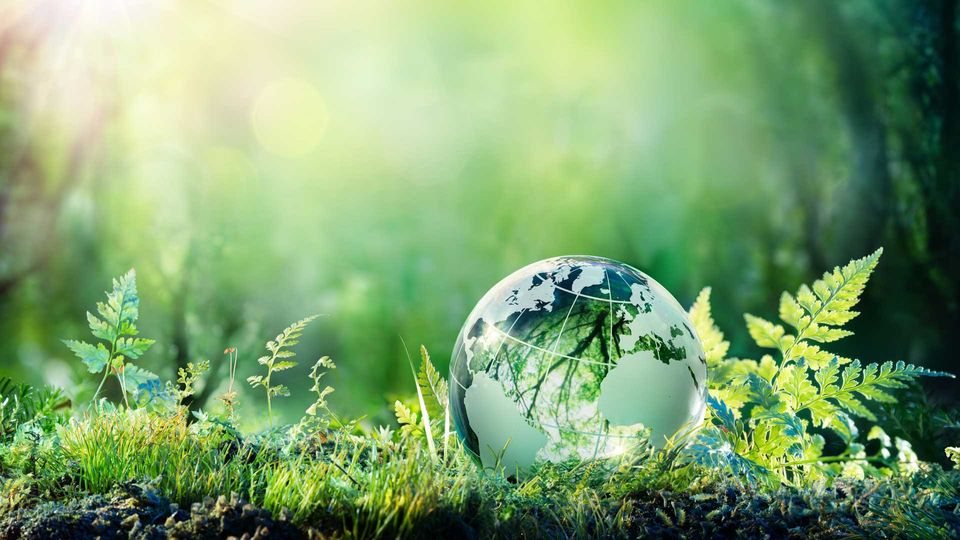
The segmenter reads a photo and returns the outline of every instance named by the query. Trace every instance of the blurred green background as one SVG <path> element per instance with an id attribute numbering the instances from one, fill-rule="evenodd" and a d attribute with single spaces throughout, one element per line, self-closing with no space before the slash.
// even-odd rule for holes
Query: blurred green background
<path id="1" fill-rule="evenodd" d="M 0 375 L 61 385 L 81 394 L 95 382 L 58 339 L 86 336 L 84 312 L 100 299 L 111 278 L 135 266 L 139 276 L 143 336 L 160 340 L 141 362 L 168 379 L 187 361 L 210 358 L 215 372 L 197 405 L 211 407 L 227 373 L 221 352 L 230 345 L 240 349 L 240 377 L 255 373 L 264 342 L 293 320 L 323 312 L 299 347 L 301 367 L 280 377 L 295 393 L 280 404 L 289 420 L 301 415 L 308 365 L 322 353 L 338 360 L 332 405 L 347 414 L 381 416 L 391 397 L 414 389 L 401 342 L 426 345 L 445 370 L 456 333 L 475 301 L 500 278 L 531 261 L 562 254 L 594 254 L 621 260 L 650 273 L 687 306 L 702 286 L 713 285 L 716 317 L 740 356 L 757 357 L 741 321 L 743 311 L 774 318 L 778 294 L 881 245 L 887 249 L 852 328 L 858 333 L 836 348 L 866 361 L 905 360 L 940 369 L 960 370 L 950 338 L 957 330 L 960 271 L 960 94 L 956 0 L 653 2 L 389 2 L 101 0 L 1 0 L 0 5 Z M 242 398 L 247 411 L 262 408 L 262 396 Z"/>

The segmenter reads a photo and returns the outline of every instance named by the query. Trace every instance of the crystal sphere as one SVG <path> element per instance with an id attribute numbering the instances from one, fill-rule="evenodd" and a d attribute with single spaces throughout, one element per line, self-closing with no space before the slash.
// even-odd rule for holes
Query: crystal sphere
<path id="1" fill-rule="evenodd" d="M 587 256 L 563 256 L 533 263 L 507 276 L 486 293 L 467 318 L 459 334 L 452 357 L 449 382 L 452 415 L 458 436 L 484 467 L 503 467 L 505 472 L 521 473 L 536 460 L 592 459 L 614 457 L 649 440 L 660 446 L 667 438 L 702 421 L 706 396 L 706 363 L 702 347 L 685 310 L 666 289 L 649 276 L 631 266 L 609 259 Z"/>

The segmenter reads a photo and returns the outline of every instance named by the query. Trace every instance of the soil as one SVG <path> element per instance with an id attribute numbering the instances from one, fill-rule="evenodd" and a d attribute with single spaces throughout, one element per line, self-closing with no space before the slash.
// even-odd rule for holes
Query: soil
<path id="1" fill-rule="evenodd" d="M 785 490 L 780 493 L 763 494 L 727 487 L 695 495 L 657 491 L 640 493 L 604 509 L 609 521 L 620 511 L 629 516 L 629 537 L 672 538 L 816 538 L 898 536 L 895 531 L 875 529 L 879 524 L 871 512 L 873 494 L 860 488 L 848 490 L 841 487 L 804 495 Z M 62 502 L 37 501 L 0 515 L 0 539 L 48 539 L 52 538 L 103 539 L 225 538 L 252 539 L 329 538 L 343 536 L 333 521 L 319 529 L 298 527 L 292 523 L 287 511 L 275 516 L 268 511 L 256 508 L 237 497 L 210 498 L 182 509 L 150 489 L 133 483 L 116 487 L 109 495 L 89 495 Z M 538 524 L 535 511 L 519 519 L 497 523 L 481 522 L 475 516 L 462 516 L 439 508 L 423 523 L 418 524 L 414 537 L 467 539 L 490 536 L 537 538 L 567 537 L 573 532 L 550 528 L 551 519 Z M 936 511 L 951 536 L 960 537 L 960 507 L 957 500 L 945 500 Z"/>

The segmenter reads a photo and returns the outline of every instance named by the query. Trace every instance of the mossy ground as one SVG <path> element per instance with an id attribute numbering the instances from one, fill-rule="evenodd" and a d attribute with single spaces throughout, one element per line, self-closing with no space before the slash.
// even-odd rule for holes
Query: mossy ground
<path id="1" fill-rule="evenodd" d="M 0 511 L 0 539 L 97 538 L 333 538 L 344 537 L 485 538 L 649 537 L 658 538 L 837 538 L 960 537 L 960 499 L 956 496 L 960 480 L 956 472 L 943 472 L 935 466 L 906 480 L 840 482 L 828 489 L 758 491 L 724 481 L 687 492 L 661 489 L 633 489 L 619 497 L 594 498 L 598 493 L 594 487 L 582 494 L 581 502 L 598 506 L 586 514 L 569 499 L 547 501 L 524 497 L 523 490 L 538 479 L 502 484 L 492 502 L 483 495 L 488 486 L 478 485 L 468 496 L 468 504 L 455 509 L 442 497 L 436 507 L 424 509 L 402 530 L 388 528 L 375 533 L 357 525 L 358 516 L 340 515 L 322 510 L 309 519 L 297 519 L 287 507 L 276 512 L 253 505 L 237 494 L 212 494 L 186 505 L 177 505 L 150 483 L 124 482 L 101 494 L 79 493 L 54 500 L 35 492 L 19 494 L 19 502 Z M 8 488 L 4 498 L 14 495 Z"/>

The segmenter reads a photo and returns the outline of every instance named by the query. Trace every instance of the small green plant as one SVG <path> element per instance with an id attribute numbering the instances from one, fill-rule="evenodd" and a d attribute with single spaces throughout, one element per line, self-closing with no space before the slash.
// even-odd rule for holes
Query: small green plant
<path id="1" fill-rule="evenodd" d="M 186 367 L 179 368 L 177 381 L 178 385 L 177 390 L 178 401 L 182 402 L 195 394 L 195 390 L 194 386 L 204 373 L 209 370 L 209 360 L 202 360 L 197 363 L 188 362 Z"/>
<path id="2" fill-rule="evenodd" d="M 312 367 L 309 376 L 313 384 L 309 390 L 317 394 L 317 400 L 306 409 L 306 414 L 315 417 L 319 414 L 322 410 L 332 415 L 325 397 L 334 392 L 334 388 L 328 385 L 321 389 L 320 385 L 320 381 L 326 373 L 320 369 L 332 370 L 336 368 L 335 364 L 328 356 L 322 356 Z"/>
<path id="3" fill-rule="evenodd" d="M 880 440 L 880 449 L 875 455 L 866 455 L 853 416 L 876 422 L 876 417 L 862 400 L 888 403 L 897 401 L 890 391 L 904 387 L 906 382 L 920 376 L 953 376 L 947 373 L 933 372 L 901 361 L 862 365 L 859 360 L 834 355 L 819 346 L 852 334 L 841 327 L 859 314 L 853 310 L 882 252 L 877 252 L 834 269 L 809 286 L 803 284 L 794 295 L 784 292 L 778 309 L 781 320 L 795 331 L 749 314 L 745 315 L 749 333 L 759 347 L 775 349 L 780 359 L 765 354 L 759 361 L 725 358 L 728 345 L 710 315 L 709 290 L 703 291 L 691 310 L 691 318 L 704 345 L 710 376 L 710 421 L 691 446 L 691 454 L 703 464 L 721 467 L 751 481 L 783 482 L 807 486 L 812 480 L 839 475 L 860 477 L 881 472 L 877 467 L 910 471 L 915 469 L 916 457 L 907 441 L 896 439 L 897 459 L 892 458 L 890 438 L 878 428 L 871 430 L 867 440 Z M 825 439 L 816 429 L 833 430 L 846 444 L 846 449 L 837 455 L 823 456 Z"/>
<path id="4" fill-rule="evenodd" d="M 451 435 L 450 428 L 450 416 L 448 402 L 448 390 L 446 381 L 433 364 L 426 348 L 422 344 L 420 350 L 421 360 L 419 370 L 415 369 L 408 352 L 407 358 L 416 386 L 420 415 L 419 420 L 416 412 L 397 399 L 394 405 L 394 411 L 401 428 L 401 434 L 408 437 L 425 439 L 432 459 L 437 460 L 438 454 L 434 433 L 443 433 L 440 457 L 445 461 L 448 453 L 448 441 Z M 442 425 L 439 419 L 443 418 Z"/>
<path id="5" fill-rule="evenodd" d="M 52 427 L 65 419 L 70 406 L 70 402 L 59 388 L 39 388 L 24 384 L 15 384 L 8 378 L 0 376 L 0 442 L 4 442 L 14 435 L 22 426 L 33 423 L 38 425 L 44 431 L 50 431 Z"/>
<path id="6" fill-rule="evenodd" d="M 288 397 L 290 393 L 288 388 L 281 384 L 272 385 L 272 377 L 274 373 L 290 369 L 296 366 L 297 362 L 288 359 L 297 355 L 288 348 L 299 343 L 298 339 L 307 325 L 320 315 L 313 315 L 302 319 L 292 324 L 285 329 L 272 340 L 266 343 L 266 349 L 271 354 L 259 357 L 258 363 L 266 367 L 266 375 L 259 375 L 248 377 L 247 381 L 254 388 L 263 388 L 266 395 L 269 423 L 273 427 L 272 401 L 273 397 Z"/>
<path id="7" fill-rule="evenodd" d="M 231 420 L 235 419 L 235 409 L 238 402 L 238 393 L 234 387 L 238 357 L 238 352 L 236 347 L 230 347 L 224 350 L 224 355 L 227 356 L 229 370 L 228 379 L 228 389 L 218 397 L 223 405 L 225 410 L 227 419 Z"/>
<path id="8" fill-rule="evenodd" d="M 92 335 L 101 341 L 95 345 L 84 341 L 64 340 L 63 342 L 86 366 L 90 373 L 102 373 L 101 380 L 91 401 L 96 402 L 108 377 L 113 374 L 119 381 L 125 403 L 129 406 L 128 394 L 135 394 L 139 392 L 142 385 L 149 385 L 153 381 L 160 381 L 156 375 L 129 362 L 139 358 L 154 344 L 154 340 L 145 338 L 136 337 L 139 333 L 136 324 L 139 314 L 139 299 L 137 291 L 135 270 L 131 270 L 113 281 L 113 290 L 107 293 L 107 302 L 97 302 L 98 317 L 87 311 L 87 320 Z"/>

